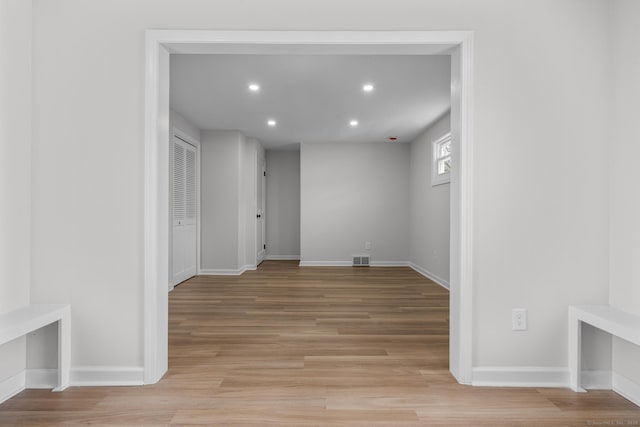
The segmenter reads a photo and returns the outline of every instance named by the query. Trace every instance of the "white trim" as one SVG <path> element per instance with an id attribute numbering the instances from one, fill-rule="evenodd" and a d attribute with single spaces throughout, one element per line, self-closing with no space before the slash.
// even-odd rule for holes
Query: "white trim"
<path id="1" fill-rule="evenodd" d="M 70 375 L 70 386 L 136 386 L 144 384 L 143 373 L 143 367 L 103 367 L 80 367 L 72 369 Z M 27 369 L 24 373 L 25 379 L 23 389 L 51 389 L 57 386 L 57 369 Z"/>
<path id="2" fill-rule="evenodd" d="M 260 214 L 262 223 L 261 234 L 262 235 L 258 236 L 258 218 L 256 217 L 255 222 L 256 232 L 255 230 L 254 248 L 256 249 L 255 262 L 257 266 L 263 261 L 267 259 L 266 240 L 266 157 L 266 153 L 258 140 L 255 140 L 256 148 L 255 156 L 256 154 L 256 175 L 253 183 L 254 187 L 255 211 L 256 215 Z M 262 195 L 262 204 L 258 207 L 258 192 L 260 191 Z M 262 244 L 259 250 L 257 245 L 259 238 Z"/>
<path id="3" fill-rule="evenodd" d="M 532 367 L 474 367 L 472 386 L 509 387 L 531 387 L 568 388 L 570 384 L 570 373 L 568 368 Z M 612 390 L 640 407 L 640 385 L 623 376 L 611 371 L 582 371 L 582 387 L 589 390 Z"/>
<path id="4" fill-rule="evenodd" d="M 299 264 L 300 267 L 352 267 L 353 265 L 351 261 L 301 261 Z M 410 263 L 407 261 L 372 261 L 370 264 L 371 267 L 409 267 Z"/>
<path id="5" fill-rule="evenodd" d="M 475 367 L 473 370 L 473 380 L 472 385 L 477 386 L 506 387 L 538 387 L 565 388 L 569 387 L 570 372 L 568 368 L 540 367 Z M 582 376 L 583 388 L 591 390 L 612 390 L 612 371 L 583 371 Z"/>
<path id="6" fill-rule="evenodd" d="M 640 406 L 640 384 L 634 382 L 626 377 L 621 375 L 614 372 L 612 375 L 612 390 L 619 394 L 628 400 L 639 406 Z"/>
<path id="7" fill-rule="evenodd" d="M 26 376 L 25 389 L 52 389 L 57 387 L 57 369 L 26 369 Z"/>
<path id="8" fill-rule="evenodd" d="M 71 374 L 71 382 L 73 386 L 138 386 L 144 384 L 144 369 L 141 367 L 127 367 L 93 366 L 91 367 L 77 367 L 72 369 Z"/>
<path id="9" fill-rule="evenodd" d="M 352 267 L 353 265 L 351 261 L 300 261 L 299 266 L 302 267 Z M 370 263 L 370 267 L 410 267 L 410 263 L 407 261 L 373 261 Z M 298 258 L 287 258 L 290 259 L 300 259 Z"/>
<path id="10" fill-rule="evenodd" d="M 302 267 L 352 267 L 352 261 L 300 261 L 299 266 Z"/>
<path id="11" fill-rule="evenodd" d="M 409 262 L 405 261 L 371 261 L 370 264 L 371 267 L 409 267 Z"/>
<path id="12" fill-rule="evenodd" d="M 167 284 L 169 280 L 168 243 L 169 194 L 168 190 L 169 180 L 169 138 L 167 126 L 169 121 L 169 54 L 155 33 L 147 31 L 145 43 L 145 122 L 144 221 L 144 296 L 143 300 L 144 318 L 144 382 L 148 384 L 157 383 L 168 368 L 168 299 Z"/>
<path id="13" fill-rule="evenodd" d="M 223 31 L 197 30 L 147 30 L 147 35 L 152 37 L 154 41 L 166 48 L 172 53 L 195 54 L 310 54 L 348 54 L 417 55 L 445 55 L 465 41 L 470 32 L 466 31 L 270 31 L 237 31 L 233 30 Z"/>
<path id="14" fill-rule="evenodd" d="M 473 370 L 473 377 L 472 386 L 479 386 L 506 387 L 542 387 L 563 388 L 568 386 L 569 382 L 569 372 L 567 368 L 540 367 L 475 367 Z"/>
<path id="15" fill-rule="evenodd" d="M 465 32 L 451 57 L 451 98 L 452 102 L 451 111 L 452 157 L 450 228 L 450 350 L 449 362 L 450 370 L 459 383 L 470 384 L 473 377 L 473 333 L 474 329 L 473 302 L 473 138 L 473 78 L 474 74 L 473 57 L 473 32 Z"/>
<path id="16" fill-rule="evenodd" d="M 582 371 L 582 388 L 589 390 L 612 390 L 612 371 L 593 370 L 595 371 Z"/>
<path id="17" fill-rule="evenodd" d="M 460 383 L 470 383 L 472 378 L 473 321 L 472 286 L 473 274 L 472 245 L 473 182 L 473 33 L 469 31 L 219 31 L 147 30 L 145 46 L 145 164 L 144 180 L 144 359 L 145 383 L 155 383 L 165 374 L 168 364 L 167 323 L 168 243 L 167 229 L 168 211 L 168 159 L 169 72 L 169 51 L 173 53 L 316 54 L 450 54 L 452 58 L 452 134 L 455 151 L 451 154 L 453 162 L 451 216 L 451 290 L 450 363 L 451 371 Z"/>
<path id="18" fill-rule="evenodd" d="M 207 276 L 211 275 L 215 276 L 216 275 L 228 276 L 233 275 L 240 275 L 247 271 L 252 271 L 257 269 L 257 267 L 253 265 L 247 265 L 237 269 L 202 269 L 199 271 L 199 275 Z"/>
<path id="19" fill-rule="evenodd" d="M 172 131 L 172 135 L 177 137 L 193 146 L 195 148 L 199 148 L 201 144 L 202 143 L 198 140 L 194 138 L 178 127 L 177 126 L 173 126 Z"/>
<path id="20" fill-rule="evenodd" d="M 450 286 L 448 281 L 442 278 L 437 275 L 430 272 L 424 268 L 414 263 L 409 263 L 409 267 L 410 267 L 417 272 L 422 275 L 444 288 L 450 291 Z"/>
<path id="21" fill-rule="evenodd" d="M 16 395 L 25 389 L 26 381 L 26 375 L 24 370 L 15 375 L 4 380 L 0 382 L 0 404 L 4 402 L 12 397 Z"/>
<path id="22" fill-rule="evenodd" d="M 264 260 L 300 260 L 300 255 L 266 255 Z"/>

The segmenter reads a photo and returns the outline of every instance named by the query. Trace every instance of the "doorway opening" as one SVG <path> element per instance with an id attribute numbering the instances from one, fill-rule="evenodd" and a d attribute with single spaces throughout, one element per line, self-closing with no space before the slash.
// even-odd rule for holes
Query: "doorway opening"
<path id="1" fill-rule="evenodd" d="M 168 369 L 168 297 L 166 289 L 168 271 L 169 237 L 166 225 L 169 219 L 168 183 L 169 171 L 169 53 L 192 53 L 215 54 L 233 53 L 252 54 L 308 54 L 451 55 L 451 123 L 452 145 L 450 277 L 450 371 L 460 383 L 472 383 L 473 318 L 472 293 L 472 173 L 473 169 L 472 142 L 473 109 L 472 102 L 473 68 L 473 33 L 464 31 L 384 32 L 209 31 L 149 30 L 146 36 L 145 111 L 145 210 L 144 225 L 145 235 L 144 308 L 144 381 L 148 384 L 157 382 Z"/>

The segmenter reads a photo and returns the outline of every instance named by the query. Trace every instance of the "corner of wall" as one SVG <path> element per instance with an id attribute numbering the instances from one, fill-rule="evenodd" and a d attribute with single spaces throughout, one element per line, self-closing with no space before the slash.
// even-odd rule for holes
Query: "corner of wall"
<path id="1" fill-rule="evenodd" d="M 446 184 L 433 187 L 431 183 L 432 157 L 432 142 L 438 139 L 451 130 L 450 119 L 450 112 L 443 115 L 411 143 L 410 188 L 410 244 L 409 258 L 414 269 L 442 286 L 449 288 L 450 254 L 450 185 Z"/>
<path id="2" fill-rule="evenodd" d="M 31 296 L 32 164 L 32 148 L 33 38 L 33 1 L 7 0 L 0 2 L 0 91 L 0 179 L 0 219 L 0 298 L 0 314 L 29 304 Z M 24 372 L 26 361 L 26 339 L 22 338 L 0 346 L 0 402 L 24 388 Z"/>

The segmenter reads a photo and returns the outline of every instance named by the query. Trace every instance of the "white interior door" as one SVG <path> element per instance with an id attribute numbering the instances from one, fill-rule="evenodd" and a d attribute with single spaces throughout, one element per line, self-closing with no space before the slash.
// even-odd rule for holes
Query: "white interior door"
<path id="1" fill-rule="evenodd" d="M 173 195 L 172 200 L 173 204 L 172 215 L 172 278 L 170 288 L 183 281 L 197 274 L 197 148 L 175 135 L 173 141 Z"/>
<path id="2" fill-rule="evenodd" d="M 265 236 L 266 232 L 265 219 L 266 219 L 265 204 L 266 174 L 265 160 L 258 157 L 257 166 L 257 181 L 256 185 L 257 193 L 257 212 L 256 216 L 257 222 L 256 234 L 257 250 L 257 264 L 260 264 L 264 259 L 266 255 L 266 247 Z"/>

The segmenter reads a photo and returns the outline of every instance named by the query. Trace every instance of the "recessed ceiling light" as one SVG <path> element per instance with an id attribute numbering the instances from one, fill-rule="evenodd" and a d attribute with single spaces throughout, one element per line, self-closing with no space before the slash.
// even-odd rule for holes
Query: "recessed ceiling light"
<path id="1" fill-rule="evenodd" d="M 354 127 L 359 125 L 357 124 L 359 124 L 357 120 L 352 120 L 349 122 L 350 126 Z"/>
<path id="2" fill-rule="evenodd" d="M 267 121 L 268 126 L 274 127 L 275 125 L 276 127 L 276 121 L 272 119 L 271 119 Z"/>
<path id="3" fill-rule="evenodd" d="M 249 88 L 250 91 L 255 92 L 256 92 L 260 90 L 260 86 L 257 84 L 249 84 L 248 88 Z"/>
<path id="4" fill-rule="evenodd" d="M 363 91 L 365 92 L 369 92 L 373 91 L 374 87 L 373 84 L 368 84 L 370 83 L 363 85 Z"/>

